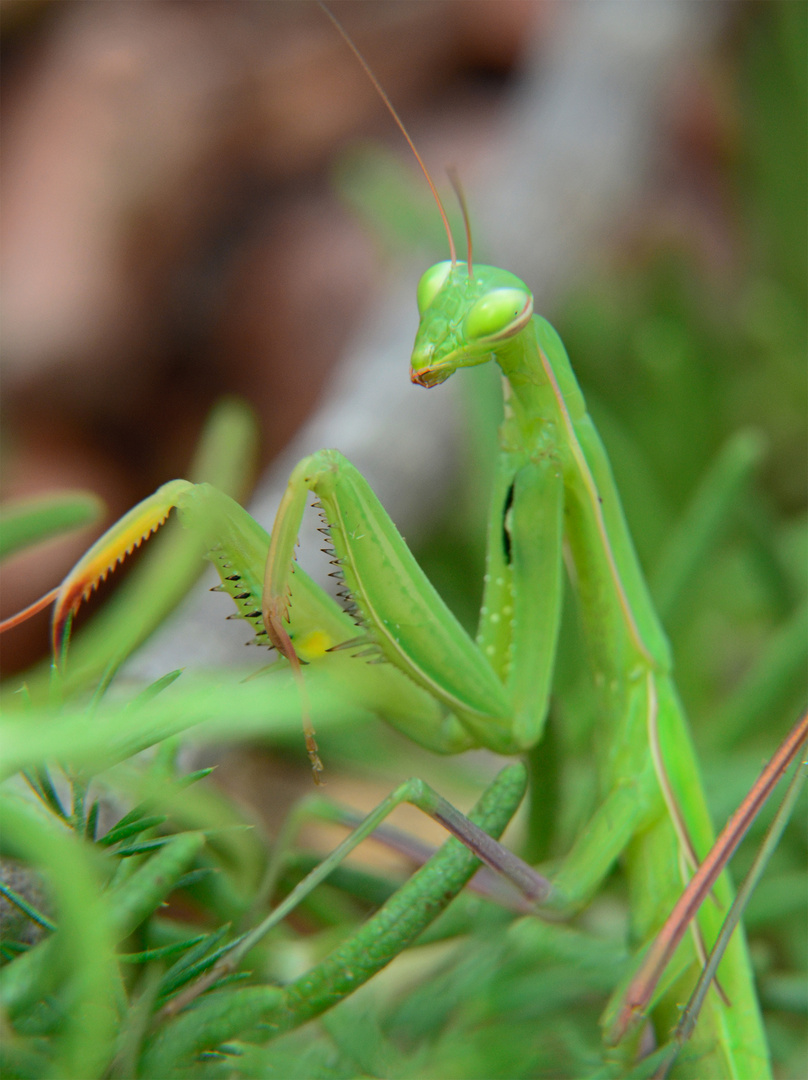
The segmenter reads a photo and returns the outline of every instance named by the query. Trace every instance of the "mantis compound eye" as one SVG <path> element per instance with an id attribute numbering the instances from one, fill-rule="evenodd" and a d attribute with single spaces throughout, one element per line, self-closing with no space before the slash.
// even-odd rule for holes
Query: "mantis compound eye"
<path id="1" fill-rule="evenodd" d="M 450 272 L 453 263 L 447 260 L 439 263 L 427 270 L 420 279 L 417 290 L 417 301 L 419 313 L 421 317 L 429 307 L 444 284 Z"/>
<path id="2" fill-rule="evenodd" d="M 473 305 L 464 319 L 463 328 L 466 339 L 470 342 L 495 341 L 514 335 L 528 323 L 533 313 L 533 302 L 531 294 L 525 290 L 513 287 L 504 287 L 490 291 Z"/>

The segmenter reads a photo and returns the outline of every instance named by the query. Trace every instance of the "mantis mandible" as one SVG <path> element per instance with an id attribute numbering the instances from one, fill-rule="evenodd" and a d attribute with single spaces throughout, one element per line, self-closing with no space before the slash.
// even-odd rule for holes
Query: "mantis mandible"
<path id="1" fill-rule="evenodd" d="M 485 583 L 476 640 L 469 637 L 434 590 L 366 481 L 336 449 L 311 454 L 293 470 L 270 537 L 239 505 L 212 487 L 175 479 L 133 509 L 97 542 L 64 580 L 55 602 L 53 652 L 64 665 L 72 615 L 98 582 L 135 546 L 152 533 L 175 507 L 185 526 L 199 533 L 239 614 L 254 626 L 257 638 L 275 646 L 306 684 L 300 661 L 331 671 L 360 700 L 428 749 L 445 754 L 481 746 L 501 754 L 522 754 L 539 744 L 546 719 L 561 612 L 565 547 L 598 700 L 598 751 L 601 803 L 553 877 L 556 906 L 571 914 L 586 906 L 618 858 L 623 858 L 633 897 L 631 936 L 638 945 L 651 939 L 714 838 L 687 726 L 672 680 L 669 649 L 638 564 L 605 450 L 590 417 L 562 342 L 552 326 L 534 311 L 531 291 L 515 274 L 457 259 L 449 231 L 451 258 L 425 271 L 417 290 L 420 324 L 411 359 L 411 381 L 434 389 L 460 369 L 494 361 L 502 371 L 504 400 L 497 470 L 490 505 Z M 767 1076 L 767 1055 L 743 937 L 737 933 L 729 945 L 691 1041 L 684 1067 L 699 1076 Z M 676 1004 L 695 981 L 704 943 L 711 945 L 732 895 L 724 876 L 714 886 L 715 905 L 704 905 L 693 939 L 682 942 L 652 1017 L 660 1035 L 674 1023 Z M 342 576 L 348 601 L 343 609 L 294 566 L 294 546 L 309 491 L 322 510 L 336 572 Z M 307 742 L 315 774 L 321 769 L 313 728 L 307 720 Z M 637 1047 L 625 1046 L 626 1062 Z"/>

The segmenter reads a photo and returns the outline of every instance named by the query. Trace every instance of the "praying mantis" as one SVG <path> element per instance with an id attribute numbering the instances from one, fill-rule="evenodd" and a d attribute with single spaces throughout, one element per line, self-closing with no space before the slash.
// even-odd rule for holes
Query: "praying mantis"
<path id="1" fill-rule="evenodd" d="M 412 357 L 412 380 L 427 388 L 437 386 L 461 367 L 495 360 L 503 370 L 506 410 L 490 515 L 486 582 L 476 643 L 467 636 L 423 574 L 367 483 L 337 451 L 323 451 L 303 460 L 293 472 L 270 538 L 230 497 L 207 486 L 173 480 L 130 512 L 90 549 L 61 586 L 53 615 L 54 650 L 63 659 L 71 615 L 99 578 L 176 507 L 186 528 L 207 530 L 208 554 L 238 610 L 291 662 L 342 668 L 381 713 L 421 744 L 444 754 L 479 745 L 503 754 L 523 753 L 538 744 L 545 719 L 561 608 L 563 548 L 567 543 L 599 701 L 602 803 L 553 879 L 557 904 L 570 914 L 586 905 L 618 857 L 624 856 L 632 888 L 646 900 L 633 915 L 635 941 L 652 936 L 713 839 L 694 754 L 671 677 L 668 649 L 642 579 L 608 463 L 560 340 L 550 324 L 534 313 L 528 288 L 509 272 L 448 260 L 425 272 L 418 289 L 421 324 Z M 719 972 L 722 991 L 712 991 L 690 1046 L 698 1075 L 766 1075 L 766 1053 L 743 938 L 734 937 Z M 329 530 L 331 549 L 356 611 L 347 614 L 292 564 L 294 543 L 309 490 L 316 494 Z M 701 934 L 710 942 L 732 897 L 726 880 L 718 879 L 715 905 L 706 904 L 700 916 Z M 677 980 L 691 978 L 700 961 L 692 941 L 678 957 Z M 314 769 L 321 768 L 311 728 L 306 734 Z M 663 999 L 659 1015 L 670 1020 L 672 1003 Z"/>
<path id="2" fill-rule="evenodd" d="M 427 580 L 366 482 L 337 451 L 322 451 L 303 460 L 293 471 L 270 537 L 234 502 L 211 487 L 175 480 L 133 509 L 90 550 L 63 582 L 55 602 L 52 645 L 61 665 L 69 664 L 67 645 L 72 615 L 97 582 L 176 508 L 184 525 L 199 534 L 239 614 L 279 651 L 304 685 L 317 669 L 326 670 L 407 735 L 437 753 L 455 753 L 477 745 L 501 754 L 520 754 L 539 746 L 547 711 L 561 611 L 565 551 L 588 649 L 588 662 L 598 694 L 598 754 L 602 802 L 553 877 L 554 905 L 568 915 L 586 906 L 617 859 L 623 857 L 632 893 L 643 899 L 632 911 L 634 942 L 648 941 L 711 844 L 712 831 L 684 718 L 671 677 L 669 650 L 638 565 L 604 448 L 589 416 L 563 345 L 551 325 L 535 313 L 529 288 L 509 272 L 459 261 L 453 256 L 425 272 L 417 289 L 421 323 L 412 356 L 411 381 L 432 390 L 462 367 L 495 361 L 502 371 L 505 403 L 497 471 L 489 514 L 486 577 L 477 640 L 468 637 Z M 687 1051 L 690 1076 L 766 1076 L 766 1053 L 743 939 L 734 936 Z M 326 597 L 293 562 L 293 547 L 310 490 L 322 508 L 334 561 L 349 598 L 347 611 Z M 663 1033 L 700 961 L 697 943 L 686 940 L 674 962 L 673 975 L 655 1008 L 654 1023 Z M 700 916 L 700 937 L 711 943 L 731 896 L 722 878 Z M 306 734 L 313 767 L 321 770 L 312 726 Z M 434 880 L 424 887 L 439 892 L 444 883 Z"/>

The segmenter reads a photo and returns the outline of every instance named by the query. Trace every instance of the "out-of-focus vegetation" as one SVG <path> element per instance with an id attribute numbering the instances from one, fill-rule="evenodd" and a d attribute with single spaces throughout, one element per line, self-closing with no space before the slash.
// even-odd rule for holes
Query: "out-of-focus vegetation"
<path id="1" fill-rule="evenodd" d="M 116 687 L 86 703 L 28 706 L 24 690 L 5 718 L 7 761 L 21 761 L 39 802 L 26 800 L 19 776 L 2 794 L 7 890 L 18 917 L 4 936 L 0 996 L 7 1018 L 1 1055 L 4 1077 L 300 1077 L 505 1078 L 603 1075 L 598 1020 L 625 956 L 623 896 L 616 880 L 575 928 L 521 920 L 475 896 L 464 896 L 383 974 L 312 1024 L 274 1038 L 272 985 L 291 983 L 355 930 L 400 883 L 396 871 L 352 867 L 322 886 L 196 1008 L 168 1024 L 160 1011 L 266 909 L 269 836 L 280 828 L 278 802 L 260 788 L 283 783 L 278 774 L 221 771 L 238 797 L 255 784 L 274 817 L 269 826 L 198 774 L 176 767 L 182 733 L 203 723 L 206 738 L 267 735 L 262 721 L 261 682 L 183 689 L 185 676 L 156 685 L 128 709 L 116 701 Z M 805 5 L 787 2 L 745 7 L 714 73 L 726 109 L 705 145 L 711 196 L 691 232 L 663 213 L 642 215 L 598 279 L 581 283 L 555 316 L 612 459 L 631 526 L 675 648 L 678 684 L 690 715 L 716 822 L 724 821 L 805 702 L 806 610 L 806 226 Z M 805 806 L 787 832 L 746 919 L 777 1076 L 801 1076 L 807 1052 Z M 573 618 L 566 624 L 544 778 L 555 794 L 536 834 L 512 841 L 553 856 L 565 852 L 585 809 L 592 778 L 588 699 Z M 463 801 L 483 789 L 487 763 L 430 759 L 374 721 L 364 726 L 335 712 L 327 763 L 338 793 L 341 772 L 364 777 L 381 795 L 412 771 Z M 757 484 L 729 508 L 718 507 L 712 557 L 683 592 L 677 542 L 708 466 L 740 431 L 755 433 L 761 456 Z M 479 537 L 456 535 L 454 514 L 422 558 L 451 594 L 463 612 L 477 603 Z M 272 894 L 284 895 L 315 860 L 307 846 L 294 846 Z M 295 690 L 287 686 L 290 718 L 270 739 L 298 749 Z M 748 863 L 761 823 L 733 866 Z M 131 755 L 152 745 L 158 750 L 144 765 Z"/>

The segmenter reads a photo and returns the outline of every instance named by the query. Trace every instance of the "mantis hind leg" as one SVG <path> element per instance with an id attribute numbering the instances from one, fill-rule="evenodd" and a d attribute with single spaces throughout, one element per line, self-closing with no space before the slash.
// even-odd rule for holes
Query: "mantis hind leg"
<path id="1" fill-rule="evenodd" d="M 349 994 L 398 955 L 443 910 L 472 877 L 481 860 L 489 862 L 505 858 L 510 868 L 509 876 L 520 890 L 532 889 L 534 896 L 552 889 L 548 882 L 498 844 L 498 839 L 520 803 L 526 786 L 526 773 L 521 763 L 504 767 L 467 817 L 459 813 L 422 781 L 414 778 L 398 786 L 327 858 L 316 867 L 209 972 L 170 1003 L 164 1013 L 173 1015 L 234 967 L 319 884 L 327 878 L 359 843 L 370 835 L 400 803 L 408 801 L 445 826 L 454 836 L 413 875 L 352 938 L 342 944 L 327 958 L 284 989 L 287 1023 L 278 1028 L 287 1031 L 324 1011 Z"/>

